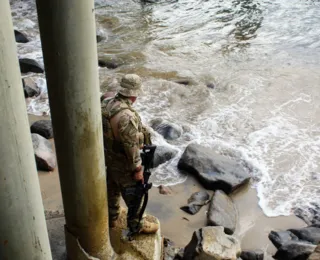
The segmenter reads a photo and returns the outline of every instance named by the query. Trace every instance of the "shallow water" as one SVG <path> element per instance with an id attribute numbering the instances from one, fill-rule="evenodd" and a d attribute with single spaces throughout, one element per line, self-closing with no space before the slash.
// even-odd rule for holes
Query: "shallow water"
<path id="1" fill-rule="evenodd" d="M 157 144 L 170 145 L 179 151 L 178 156 L 168 163 L 160 166 L 153 174 L 153 183 L 158 184 L 174 184 L 184 181 L 186 177 L 177 171 L 176 165 L 183 150 L 191 141 L 216 147 L 233 156 L 240 157 L 251 165 L 261 207 L 267 216 L 289 215 L 295 207 L 307 207 L 313 202 L 320 202 L 320 73 L 320 1 L 277 0 L 273 1 L 237 0 L 212 1 L 196 0 L 155 1 L 151 3 L 142 4 L 138 1 L 96 1 L 97 31 L 106 38 L 98 44 L 99 56 L 108 56 L 124 64 L 114 71 L 101 69 L 101 74 L 109 75 L 114 73 L 135 72 L 144 77 L 143 94 L 136 105 L 146 123 L 152 118 L 163 117 L 184 127 L 184 134 L 177 140 L 169 143 L 156 133 L 153 134 Z M 41 45 L 39 39 L 34 1 L 11 1 L 15 27 L 27 33 L 33 41 L 26 44 L 18 44 L 19 57 L 33 57 L 42 63 Z M 41 80 L 43 89 L 43 99 L 31 102 L 28 113 L 37 113 L 48 112 L 48 105 L 42 101 L 46 98 L 45 82 Z M 167 81 L 181 77 L 191 79 L 194 84 L 186 86 Z M 205 87 L 209 83 L 213 83 L 214 89 Z"/>

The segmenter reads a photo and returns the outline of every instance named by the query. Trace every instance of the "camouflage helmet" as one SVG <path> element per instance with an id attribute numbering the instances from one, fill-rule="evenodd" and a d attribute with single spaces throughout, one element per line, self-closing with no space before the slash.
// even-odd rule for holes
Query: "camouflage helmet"
<path id="1" fill-rule="evenodd" d="M 120 88 L 118 92 L 122 95 L 128 97 L 136 97 L 139 95 L 141 88 L 142 83 L 141 79 L 138 75 L 134 74 L 126 74 L 121 80 L 120 84 Z"/>

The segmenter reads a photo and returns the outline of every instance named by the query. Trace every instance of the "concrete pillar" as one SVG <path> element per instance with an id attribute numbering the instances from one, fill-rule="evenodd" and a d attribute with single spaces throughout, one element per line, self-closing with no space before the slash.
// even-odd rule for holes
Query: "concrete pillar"
<path id="1" fill-rule="evenodd" d="M 66 239 L 67 251 L 69 259 L 91 259 L 95 257 L 99 259 L 112 259 L 114 255 L 109 239 L 105 165 L 103 153 L 103 144 L 99 89 L 94 0 L 37 0 L 38 17 L 42 44 L 50 105 L 63 201 L 66 221 Z"/>
<path id="2" fill-rule="evenodd" d="M 0 215 L 0 259 L 31 259 L 52 260 L 51 254 L 39 184 L 26 109 L 18 61 L 10 8 L 8 0 L 0 0 L 0 123 Z"/>

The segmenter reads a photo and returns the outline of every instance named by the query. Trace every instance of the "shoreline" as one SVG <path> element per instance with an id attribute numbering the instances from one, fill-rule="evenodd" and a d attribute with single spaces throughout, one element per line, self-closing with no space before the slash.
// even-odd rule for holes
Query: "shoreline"
<path id="1" fill-rule="evenodd" d="M 177 247 L 184 247 L 190 241 L 194 231 L 202 227 L 206 226 L 206 213 L 209 205 L 204 205 L 197 214 L 191 215 L 179 209 L 180 207 L 187 204 L 187 200 L 193 192 L 205 190 L 212 196 L 213 191 L 209 191 L 203 188 L 194 177 L 188 176 L 187 180 L 183 183 L 173 186 L 169 186 L 172 192 L 172 195 L 163 195 L 159 194 L 158 188 L 153 188 L 150 193 L 147 212 L 159 218 L 161 225 L 162 234 L 173 241 Z M 275 253 L 276 249 L 267 236 L 271 230 L 283 230 L 291 228 L 299 228 L 307 226 L 305 222 L 294 215 L 289 216 L 267 217 L 259 206 L 258 201 L 257 193 L 255 189 L 251 188 L 249 184 L 230 196 L 233 200 L 238 211 L 238 221 L 236 230 L 234 235 L 240 239 L 242 250 L 253 250 L 260 249 L 266 252 L 266 259 Z"/>
<path id="2" fill-rule="evenodd" d="M 188 199 L 192 193 L 206 189 L 190 174 L 185 182 L 172 186 L 167 186 L 172 194 L 164 195 L 160 194 L 158 187 L 154 187 L 150 190 L 148 204 L 146 209 L 146 213 L 156 216 L 160 221 L 161 225 L 161 232 L 163 236 L 172 240 L 177 247 L 185 247 L 191 239 L 193 232 L 202 227 L 206 226 L 206 213 L 209 205 L 204 205 L 197 214 L 191 215 L 181 210 L 180 207 L 186 205 Z M 276 251 L 276 249 L 267 237 L 271 230 L 285 230 L 291 228 L 299 228 L 307 226 L 305 222 L 299 218 L 293 215 L 289 216 L 267 217 L 259 206 L 257 194 L 256 190 L 248 184 L 230 195 L 234 202 L 238 211 L 238 221 L 236 230 L 234 235 L 240 239 L 242 250 L 249 250 L 262 249 L 266 254 L 266 259 L 274 259 L 271 257 Z M 47 219 L 54 218 L 57 216 L 61 217 L 61 213 L 63 213 L 63 206 L 59 179 L 58 168 L 51 172 L 46 172 L 38 171 L 38 173 L 42 197 Z M 41 117 L 32 115 L 28 115 L 30 125 L 34 122 L 43 119 L 48 119 L 48 117 Z M 207 191 L 212 197 L 213 191 Z M 53 140 L 50 141 L 54 144 Z"/>
<path id="3" fill-rule="evenodd" d="M 161 233 L 163 236 L 172 240 L 177 247 L 184 247 L 190 242 L 193 232 L 202 227 L 206 226 L 206 213 L 209 205 L 204 205 L 197 214 L 191 215 L 181 210 L 180 207 L 187 204 L 187 200 L 192 193 L 202 190 L 206 190 L 191 176 L 188 176 L 187 180 L 183 183 L 169 187 L 171 194 L 167 195 L 160 194 L 158 188 L 154 187 L 150 190 L 148 204 L 146 209 L 146 213 L 153 215 L 160 220 Z M 271 257 L 276 251 L 276 249 L 267 237 L 271 230 L 285 230 L 291 228 L 299 228 L 307 226 L 305 222 L 294 215 L 290 216 L 269 217 L 265 216 L 258 204 L 258 198 L 255 189 L 246 186 L 231 196 L 239 213 L 239 217 L 236 230 L 234 235 L 240 239 L 242 250 L 253 250 L 260 249 L 265 252 L 265 259 L 274 259 Z M 58 170 L 56 169 L 50 173 L 39 171 L 39 179 L 44 207 L 47 219 L 63 216 L 63 206 L 59 180 Z M 207 191 L 211 196 L 214 191 Z M 122 199 L 122 207 L 124 203 Z"/>

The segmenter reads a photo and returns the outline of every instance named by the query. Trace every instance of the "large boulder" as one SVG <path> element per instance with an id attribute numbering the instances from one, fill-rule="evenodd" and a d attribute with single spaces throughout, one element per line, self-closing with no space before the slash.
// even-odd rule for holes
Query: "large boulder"
<path id="1" fill-rule="evenodd" d="M 311 253 L 315 250 L 316 246 L 314 245 L 308 244 L 301 242 L 297 242 L 293 241 L 287 243 L 281 247 L 279 249 L 273 257 L 274 259 L 281 260 L 307 260 Z"/>
<path id="2" fill-rule="evenodd" d="M 264 252 L 261 250 L 255 250 L 253 251 L 242 251 L 241 255 L 240 256 L 242 260 L 263 260 L 264 258 Z"/>
<path id="3" fill-rule="evenodd" d="M 28 38 L 21 32 L 17 30 L 14 30 L 15 38 L 16 42 L 21 43 L 25 43 L 29 42 Z"/>
<path id="4" fill-rule="evenodd" d="M 299 241 L 299 238 L 291 232 L 289 231 L 281 231 L 275 232 L 277 231 L 271 231 L 268 236 L 271 241 L 274 245 L 278 249 L 284 245 L 289 242 L 295 241 Z"/>
<path id="5" fill-rule="evenodd" d="M 218 190 L 219 191 L 216 191 L 211 200 L 209 208 L 207 215 L 207 219 L 208 225 L 213 226 L 220 226 L 224 227 L 224 230 L 226 234 L 232 235 L 234 232 L 236 228 L 238 216 L 237 215 L 237 211 L 235 206 L 231 198 L 222 191 Z"/>
<path id="6" fill-rule="evenodd" d="M 299 229 L 289 229 L 289 231 L 293 233 L 295 235 L 301 240 L 303 240 L 311 243 L 315 245 L 318 245 L 320 242 L 320 229 L 319 227 L 315 227 L 312 226 L 308 227 L 307 227 Z"/>
<path id="7" fill-rule="evenodd" d="M 183 259 L 186 260 L 233 260 L 237 260 L 241 253 L 240 243 L 235 237 L 225 234 L 223 227 L 204 227 L 194 232 L 191 240 L 185 248 Z"/>
<path id="8" fill-rule="evenodd" d="M 196 144 L 190 144 L 185 150 L 178 164 L 178 168 L 196 176 L 206 189 L 215 190 L 222 190 L 228 194 L 244 184 L 250 181 L 249 169 L 245 166 L 241 160 L 219 154 L 212 149 Z"/>
<path id="9" fill-rule="evenodd" d="M 39 73 L 44 73 L 44 70 L 42 66 L 36 61 L 32 59 L 26 58 L 22 58 L 24 59 L 19 59 L 20 69 L 21 73 L 26 73 L 30 72 Z"/>
<path id="10" fill-rule="evenodd" d="M 175 157 L 178 152 L 178 151 L 170 147 L 166 146 L 157 146 L 156 150 L 155 150 L 152 167 L 154 168 L 170 160 Z"/>
<path id="11" fill-rule="evenodd" d="M 192 194 L 191 196 L 188 200 L 188 205 L 186 206 L 181 207 L 180 209 L 188 213 L 193 215 L 197 213 L 201 208 L 204 205 L 208 203 L 209 198 L 209 194 L 205 191 L 200 191 Z"/>
<path id="12" fill-rule="evenodd" d="M 37 166 L 38 170 L 49 171 L 53 171 L 56 166 L 56 157 L 52 147 L 52 144 L 48 140 L 37 134 L 32 134 L 32 139 L 35 156 Z"/>
<path id="13" fill-rule="evenodd" d="M 180 137 L 181 136 L 183 131 L 182 129 L 183 128 L 178 125 L 174 123 L 158 118 L 160 119 L 155 119 L 151 120 L 150 125 L 152 128 L 166 139 L 169 140 L 174 140 Z"/>
<path id="14" fill-rule="evenodd" d="M 40 120 L 33 123 L 30 128 L 32 134 L 33 133 L 38 134 L 47 139 L 49 139 L 53 138 L 53 133 L 52 124 L 51 120 Z"/>

